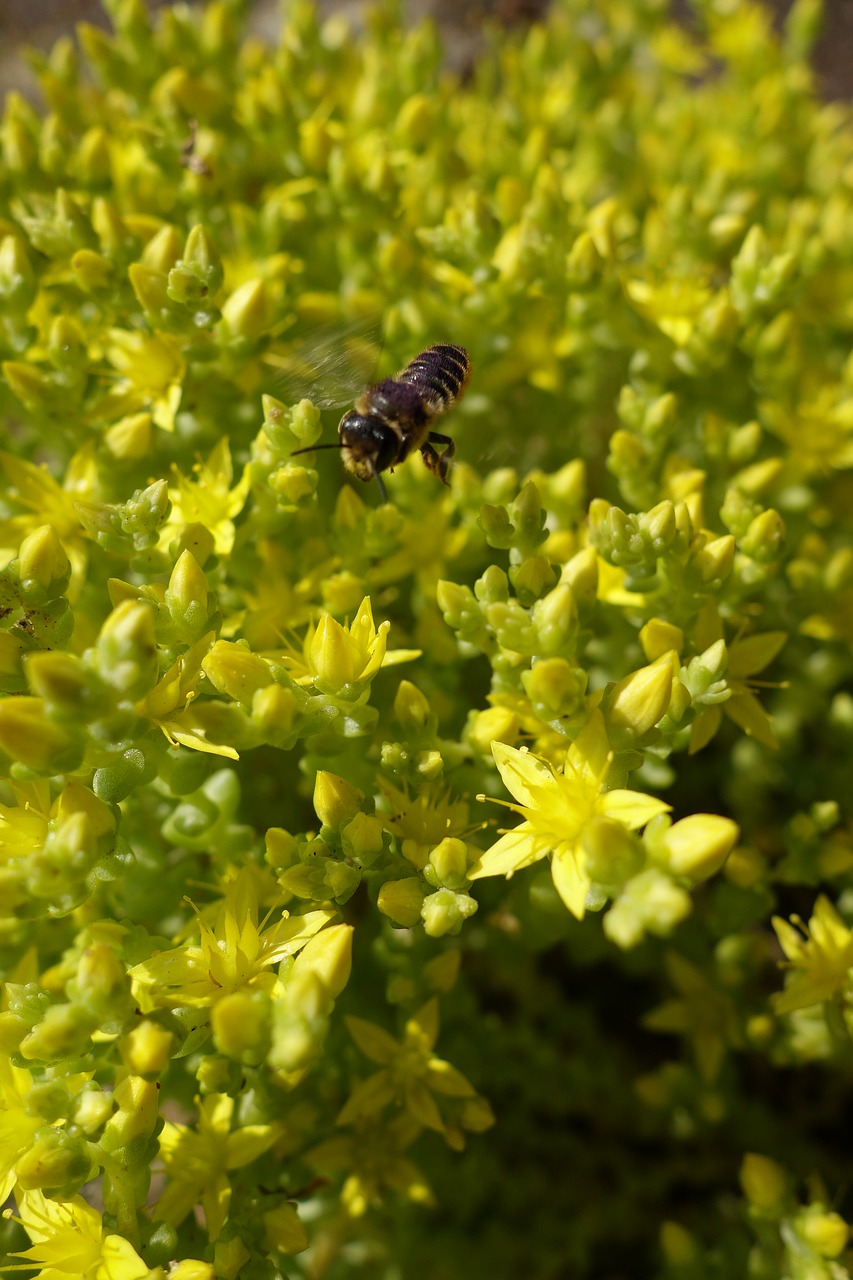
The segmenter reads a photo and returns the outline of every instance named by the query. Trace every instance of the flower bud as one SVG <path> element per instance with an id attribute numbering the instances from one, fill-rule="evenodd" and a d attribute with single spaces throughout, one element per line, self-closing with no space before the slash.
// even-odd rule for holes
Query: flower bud
<path id="1" fill-rule="evenodd" d="M 313 801 L 316 814 L 324 826 L 337 830 L 343 824 L 358 814 L 365 795 L 345 779 L 327 771 L 320 770 L 316 773 Z"/>
<path id="2" fill-rule="evenodd" d="M 112 1111 L 113 1103 L 111 1094 L 100 1089 L 89 1088 L 80 1093 L 74 1101 L 69 1116 L 70 1121 L 88 1136 L 95 1134 L 106 1122 Z"/>
<path id="3" fill-rule="evenodd" d="M 149 1019 L 145 1019 L 136 1025 L 119 1041 L 119 1048 L 123 1061 L 134 1075 L 145 1078 L 157 1078 L 163 1073 L 169 1061 L 174 1038 L 172 1033 L 156 1022 Z"/>
<path id="4" fill-rule="evenodd" d="M 317 486 L 317 473 L 311 469 L 301 465 L 288 463 L 278 468 L 268 478 L 269 488 L 279 502 L 285 506 L 297 506 L 313 495 Z"/>
<path id="5" fill-rule="evenodd" d="M 506 573 L 498 565 L 488 565 L 481 578 L 476 581 L 474 590 L 477 600 L 487 604 L 507 601 L 509 597 L 509 581 Z"/>
<path id="6" fill-rule="evenodd" d="M 515 531 L 505 506 L 490 504 L 483 504 L 480 508 L 478 523 L 484 534 L 488 545 L 496 549 L 507 550 L 514 544 Z"/>
<path id="7" fill-rule="evenodd" d="M 662 845 L 666 852 L 669 867 L 674 874 L 684 876 L 696 881 L 706 879 L 717 872 L 722 866 L 739 837 L 739 828 L 733 821 L 720 815 L 704 814 L 695 814 L 681 820 L 668 829 L 662 836 Z"/>
<path id="8" fill-rule="evenodd" d="M 466 738 L 477 752 L 486 756 L 490 756 L 492 743 L 497 740 L 511 745 L 515 742 L 520 731 L 520 724 L 517 714 L 506 707 L 496 706 L 475 714 L 466 731 Z"/>
<path id="9" fill-rule="evenodd" d="M 0 243 L 0 298 L 9 315 L 22 315 L 28 310 L 35 298 L 37 289 L 34 272 L 23 241 L 16 235 L 5 235 Z"/>
<path id="10" fill-rule="evenodd" d="M 543 555 L 528 556 L 520 565 L 510 567 L 509 576 L 520 602 L 528 607 L 546 591 L 554 586 L 556 578 L 555 572 L 547 558 Z"/>
<path id="11" fill-rule="evenodd" d="M 395 718 L 408 736 L 415 736 L 423 732 L 432 718 L 432 714 L 428 699 L 414 684 L 407 680 L 401 680 L 394 702 L 394 710 Z"/>
<path id="12" fill-rule="evenodd" d="M 744 553 L 761 564 L 769 564 L 778 559 L 781 553 L 785 537 L 785 524 L 778 512 L 770 507 L 752 520 L 740 544 L 740 548 Z"/>
<path id="13" fill-rule="evenodd" d="M 48 717 L 46 704 L 39 697 L 12 696 L 0 700 L 0 748 L 13 760 L 38 773 L 55 774 L 72 770 L 78 766 L 83 754 L 83 745 Z"/>
<path id="14" fill-rule="evenodd" d="M 269 306 L 265 284 L 262 279 L 252 279 L 239 286 L 222 305 L 222 318 L 226 333 L 231 336 L 254 339 L 264 334 L 269 329 Z"/>
<path id="15" fill-rule="evenodd" d="M 316 678 L 317 687 L 323 692 L 336 693 L 352 682 L 356 675 L 355 657 L 349 636 L 342 626 L 329 614 L 324 613 L 309 642 L 308 653 L 310 666 Z"/>
<path id="16" fill-rule="evenodd" d="M 692 560 L 692 565 L 701 582 L 706 588 L 723 581 L 730 573 L 733 567 L 735 550 L 735 539 L 730 535 L 724 535 L 710 541 L 696 552 Z"/>
<path id="17" fill-rule="evenodd" d="M 219 1272 L 218 1268 L 208 1263 L 194 1259 L 185 1259 L 169 1265 L 168 1280 L 215 1280 Z M 215 1248 L 218 1257 L 220 1249 L 226 1247 L 225 1242 L 217 1241 Z M 240 1244 L 239 1237 L 235 1237 L 236 1242 Z"/>
<path id="18" fill-rule="evenodd" d="M 89 1047 L 91 1032 L 96 1024 L 94 1020 L 90 1020 L 80 1008 L 71 1004 L 60 1004 L 48 1007 L 41 1020 L 23 1040 L 20 1046 L 20 1053 L 25 1059 L 57 1062 L 64 1058 L 75 1058 Z"/>
<path id="19" fill-rule="evenodd" d="M 673 682 L 679 667 L 677 656 L 671 649 L 649 665 L 634 672 L 616 685 L 610 695 L 607 716 L 609 725 L 622 730 L 636 737 L 641 737 L 654 727 L 665 715 L 671 701 Z"/>
<path id="20" fill-rule="evenodd" d="M 653 618 L 640 630 L 639 637 L 644 653 L 651 663 L 669 651 L 673 651 L 677 654 L 681 654 L 684 644 L 684 634 L 681 629 L 673 624 L 657 618 Z"/>
<path id="21" fill-rule="evenodd" d="M 641 526 L 656 551 L 664 550 L 672 543 L 676 534 L 675 509 L 673 501 L 665 500 L 659 504 L 641 518 Z"/>
<path id="22" fill-rule="evenodd" d="M 99 293 L 113 287 L 113 267 L 108 259 L 91 248 L 78 248 L 70 263 L 79 289 L 84 293 Z"/>
<path id="23" fill-rule="evenodd" d="M 144 265 L 164 277 L 179 258 L 181 249 L 179 233 L 176 227 L 167 223 L 162 225 L 146 244 L 142 254 L 141 260 Z"/>
<path id="24" fill-rule="evenodd" d="M 694 1266 L 700 1256 L 696 1241 L 692 1234 L 680 1224 L 670 1221 L 664 1221 L 661 1226 L 659 1236 L 661 1252 L 670 1267 L 683 1267 Z"/>
<path id="25" fill-rule="evenodd" d="M 295 865 L 298 860 L 297 845 L 296 838 L 284 829 L 272 827 L 267 829 L 265 840 L 265 859 L 269 866 L 276 870 L 287 868 Z"/>
<path id="26" fill-rule="evenodd" d="M 429 866 L 434 874 L 430 879 L 434 884 L 459 890 L 465 882 L 468 865 L 468 850 L 464 841 L 455 837 L 445 837 L 438 845 L 433 848 L 429 856 Z"/>
<path id="27" fill-rule="evenodd" d="M 125 966 L 110 946 L 102 943 L 93 943 L 85 949 L 79 959 L 73 989 L 75 998 L 103 1023 L 118 1013 L 129 989 Z"/>
<path id="28" fill-rule="evenodd" d="M 530 670 L 520 673 L 524 689 L 533 704 L 544 709 L 547 716 L 569 715 L 578 708 L 585 695 L 587 676 L 583 670 L 573 667 L 564 658 L 544 658 L 535 661 Z"/>
<path id="29" fill-rule="evenodd" d="M 448 625 L 452 627 L 459 627 L 472 617 L 479 618 L 479 609 L 473 593 L 468 587 L 444 580 L 440 580 L 437 585 L 436 596 L 438 605 L 443 614 Z"/>
<path id="30" fill-rule="evenodd" d="M 290 689 L 277 684 L 270 684 L 256 692 L 252 699 L 251 719 L 270 742 L 276 743 L 291 739 L 299 711 L 299 705 L 295 693 Z"/>
<path id="31" fill-rule="evenodd" d="M 309 1239 L 295 1206 L 289 1203 L 283 1203 L 276 1208 L 263 1214 L 261 1218 L 265 1243 L 268 1249 L 290 1256 L 300 1253 L 308 1247 Z M 170 1275 L 170 1280 L 174 1277 L 173 1271 Z"/>
<path id="32" fill-rule="evenodd" d="M 566 271 L 569 284 L 572 289 L 588 288 L 600 275 L 602 266 L 602 259 L 589 232 L 584 230 L 575 240 L 566 258 Z"/>
<path id="33" fill-rule="evenodd" d="M 354 860 L 363 866 L 369 866 L 383 849 L 383 825 L 380 819 L 374 816 L 359 812 L 340 828 L 343 849 L 346 856 Z"/>
<path id="34" fill-rule="evenodd" d="M 53 526 L 48 524 L 38 528 L 24 538 L 18 551 L 17 566 L 22 588 L 25 598 L 42 601 L 55 599 L 63 594 L 67 588 L 71 571 L 70 561 Z"/>
<path id="35" fill-rule="evenodd" d="M 532 619 L 544 654 L 554 653 L 565 646 L 577 622 L 577 611 L 573 590 L 569 585 L 561 582 L 533 606 Z"/>
<path id="36" fill-rule="evenodd" d="M 264 658 L 251 652 L 246 643 L 217 640 L 202 661 L 201 668 L 216 690 L 240 703 L 252 703 L 256 693 L 271 684 L 272 677 L 269 665 Z"/>
<path id="37" fill-rule="evenodd" d="M 815 1204 L 809 1206 L 796 1216 L 795 1223 L 796 1234 L 812 1249 L 824 1258 L 837 1258 L 846 1247 L 850 1231 L 848 1224 L 838 1213 L 824 1210 L 822 1206 Z"/>
<path id="38" fill-rule="evenodd" d="M 742 1162 L 740 1172 L 740 1182 L 747 1199 L 754 1207 L 762 1210 L 781 1209 L 787 1192 L 787 1178 L 783 1169 L 774 1161 L 764 1156 L 753 1153 L 747 1153 Z"/>
<path id="39" fill-rule="evenodd" d="M 421 911 L 421 915 L 427 935 L 435 938 L 458 933 L 464 921 L 475 913 L 478 907 L 477 902 L 466 893 L 457 893 L 448 888 L 442 888 L 425 898 Z"/>
<path id="40" fill-rule="evenodd" d="M 180 555 L 173 569 L 165 594 L 165 603 L 174 623 L 182 629 L 187 640 L 195 640 L 201 635 L 208 622 L 208 592 L 205 574 L 190 551 L 185 549 Z"/>
<path id="41" fill-rule="evenodd" d="M 378 894 L 378 909 L 396 924 L 405 928 L 411 928 L 420 922 L 425 893 L 422 879 L 418 876 L 394 881 L 385 881 Z"/>
<path id="42" fill-rule="evenodd" d="M 175 313 L 175 308 L 167 293 L 167 278 L 165 274 L 141 263 L 132 263 L 128 269 L 128 278 L 138 301 L 152 327 L 168 327 Z"/>
<path id="43" fill-rule="evenodd" d="M 16 1162 L 15 1173 L 19 1187 L 25 1191 L 59 1189 L 70 1185 L 79 1186 L 90 1176 L 92 1162 L 84 1139 L 56 1129 L 51 1129 L 39 1137 L 29 1151 Z"/>
<path id="44" fill-rule="evenodd" d="M 104 435 L 104 445 L 117 460 L 128 462 L 139 461 L 147 456 L 151 449 L 152 433 L 152 415 L 146 411 L 126 416 L 118 421 Z"/>
<path id="45" fill-rule="evenodd" d="M 582 839 L 583 847 L 586 857 L 586 869 L 591 879 L 600 884 L 608 885 L 621 884 L 639 872 L 644 862 L 643 851 L 639 841 L 622 823 L 615 820 L 598 817 L 594 818 L 585 825 Z"/>
<path id="46" fill-rule="evenodd" d="M 353 927 L 345 924 L 329 925 L 308 941 L 296 957 L 291 973 L 300 975 L 309 972 L 320 980 L 331 999 L 337 999 L 349 981 L 352 964 Z"/>
<path id="47" fill-rule="evenodd" d="M 159 1117 L 159 1091 L 156 1083 L 147 1081 L 138 1076 L 132 1075 L 126 1077 L 116 1085 L 113 1095 L 116 1110 L 106 1125 L 101 1143 L 105 1151 L 110 1153 L 138 1138 L 148 1138 L 153 1132 Z"/>
<path id="48" fill-rule="evenodd" d="M 687 892 L 652 866 L 628 880 L 616 901 L 604 917 L 603 926 L 605 937 L 623 949 L 629 949 L 639 943 L 647 932 L 666 937 L 691 911 L 691 899 Z"/>
<path id="49" fill-rule="evenodd" d="M 153 611 L 149 605 L 141 601 L 126 600 L 113 610 L 102 626 L 96 645 L 99 670 L 104 679 L 122 694 L 129 697 L 140 697 L 155 685 L 158 674 L 158 659 Z"/>
<path id="50" fill-rule="evenodd" d="M 219 1052 L 247 1063 L 261 1063 L 270 1044 L 270 999 L 265 993 L 257 991 L 237 991 L 224 996 L 216 1002 L 211 1013 L 211 1026 L 216 1047 Z"/>
<path id="51" fill-rule="evenodd" d="M 189 1272 L 178 1276 L 181 1268 L 190 1265 L 189 1260 L 180 1263 L 170 1269 L 168 1280 L 173 1280 L 177 1276 L 179 1280 L 239 1280 L 239 1276 L 247 1274 L 244 1269 L 247 1263 L 251 1261 L 252 1255 L 238 1235 L 228 1240 L 218 1239 L 214 1246 L 214 1266 L 193 1260 L 192 1265 L 198 1268 L 198 1272 Z M 153 1276 L 147 1280 L 157 1280 Z"/>
<path id="52" fill-rule="evenodd" d="M 562 568 L 560 582 L 571 587 L 575 601 L 581 611 L 589 610 L 596 602 L 598 586 L 598 557 L 593 547 L 587 547 L 575 554 Z"/>

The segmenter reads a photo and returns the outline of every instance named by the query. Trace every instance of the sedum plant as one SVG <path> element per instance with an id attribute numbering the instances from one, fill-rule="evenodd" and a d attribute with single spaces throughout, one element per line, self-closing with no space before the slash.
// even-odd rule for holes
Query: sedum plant
<path id="1" fill-rule="evenodd" d="M 847 104 L 821 104 L 807 60 L 821 18 L 817 0 L 796 0 L 780 35 L 757 4 L 696 0 L 691 27 L 674 25 L 662 0 L 560 1 L 529 31 L 493 32 L 466 73 L 450 75 L 430 25 L 405 30 L 389 7 L 375 10 L 358 31 L 294 2 L 272 47 L 244 35 L 237 0 L 148 12 L 141 0 L 107 0 L 112 34 L 88 26 L 33 61 L 40 103 L 9 94 L 0 129 L 0 410 L 5 428 L 0 526 L 0 965 L 0 1172 L 4 1265 L 43 1280 L 272 1280 L 276 1277 L 650 1276 L 665 1280 L 840 1280 L 852 1273 L 843 1195 L 851 1176 L 843 1126 L 853 1055 L 853 842 L 850 825 L 853 443 L 853 124 Z M 346 481 L 336 453 L 293 455 L 335 435 L 321 403 L 339 372 L 323 355 L 309 399 L 280 370 L 311 363 L 305 344 L 359 346 L 379 315 L 384 375 L 436 340 L 466 345 L 475 368 L 471 389 L 448 425 L 458 449 L 448 488 L 413 459 L 389 477 L 389 499 Z"/>

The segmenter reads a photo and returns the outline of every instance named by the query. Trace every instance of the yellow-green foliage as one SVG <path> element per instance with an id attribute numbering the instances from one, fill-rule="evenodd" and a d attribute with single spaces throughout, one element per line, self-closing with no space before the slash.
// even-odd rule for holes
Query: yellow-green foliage
<path id="1" fill-rule="evenodd" d="M 147 13 L 143 0 L 108 0 L 114 35 L 88 27 L 35 62 L 42 105 L 9 95 L 0 136 L 0 409 L 5 426 L 0 588 L 0 943 L 5 984 L 0 1022 L 0 1200 L 15 1199 L 1 1232 L 7 1259 L 39 1276 L 101 1278 L 472 1277 L 846 1278 L 847 1087 L 851 1057 L 853 642 L 853 122 L 846 106 L 819 104 L 806 59 L 820 18 L 817 0 L 797 0 L 780 37 L 753 3 L 698 0 L 692 33 L 670 22 L 662 0 L 556 0 L 545 24 L 493 36 L 467 76 L 452 79 L 430 26 L 405 31 L 385 8 L 358 34 L 293 3 L 274 48 L 242 35 L 238 0 Z M 379 317 L 386 373 L 442 339 L 470 348 L 473 385 L 447 426 L 459 449 L 448 489 L 414 458 L 388 478 L 390 501 L 345 479 L 337 453 L 290 455 L 334 434 L 335 422 L 280 377 L 320 324 L 353 346 Z M 326 362 L 315 373 L 318 404 L 341 378 Z"/>

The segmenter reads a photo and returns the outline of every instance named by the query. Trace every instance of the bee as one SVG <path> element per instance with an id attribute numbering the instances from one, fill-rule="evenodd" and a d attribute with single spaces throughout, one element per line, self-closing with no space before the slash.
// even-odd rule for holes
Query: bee
<path id="1" fill-rule="evenodd" d="M 456 446 L 450 437 L 431 430 L 432 421 L 448 413 L 464 392 L 470 377 L 470 359 L 465 348 L 452 344 L 436 344 L 421 352 L 395 378 L 387 378 L 365 390 L 348 412 L 343 415 L 338 427 L 339 441 L 333 444 L 317 445 L 295 451 L 294 455 L 326 448 L 340 448 L 344 467 L 362 481 L 377 480 L 384 503 L 388 500 L 380 473 L 393 468 L 415 450 L 419 450 L 428 469 L 445 484 Z M 440 455 L 435 445 L 445 446 Z"/>

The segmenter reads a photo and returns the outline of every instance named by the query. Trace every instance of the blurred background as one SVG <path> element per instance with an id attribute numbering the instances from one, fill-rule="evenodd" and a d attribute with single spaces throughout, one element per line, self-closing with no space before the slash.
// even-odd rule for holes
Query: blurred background
<path id="1" fill-rule="evenodd" d="M 14 87 L 32 97 L 34 84 L 21 57 L 22 46 L 49 47 L 58 36 L 71 33 L 78 20 L 108 27 L 99 0 L 0 0 L 0 93 Z M 491 20 L 507 25 L 524 25 L 533 21 L 547 8 L 547 0 L 403 0 L 404 12 L 412 22 L 430 13 L 448 36 L 447 45 L 454 66 L 463 70 L 475 55 L 484 23 Z M 853 0 L 826 0 L 824 28 L 816 56 L 821 92 L 828 99 L 849 97 L 853 91 Z M 250 0 L 252 32 L 273 39 L 278 29 L 280 0 Z M 318 0 L 318 7 L 323 14 L 342 9 L 360 10 L 362 0 Z M 764 0 L 777 13 L 780 24 L 793 0 Z M 675 9 L 689 23 L 691 10 L 686 0 L 676 0 Z M 149 8 L 155 10 L 166 0 L 149 0 Z M 592 8 L 599 0 L 589 0 Z"/>

